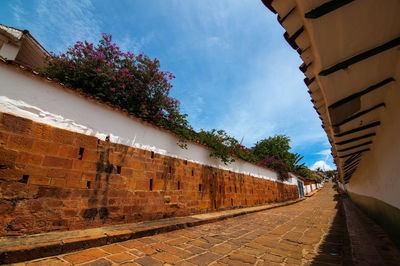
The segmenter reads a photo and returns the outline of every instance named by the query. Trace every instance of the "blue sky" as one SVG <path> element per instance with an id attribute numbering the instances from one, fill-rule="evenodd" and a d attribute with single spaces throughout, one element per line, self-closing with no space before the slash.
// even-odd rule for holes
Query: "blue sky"
<path id="1" fill-rule="evenodd" d="M 243 139 L 243 144 L 250 147 L 257 141 L 275 134 L 285 134 L 291 137 L 292 152 L 304 154 L 304 161 L 310 167 L 317 163 L 334 167 L 330 152 L 330 145 L 317 114 L 313 108 L 303 80 L 304 76 L 298 68 L 301 63 L 299 56 L 286 42 L 283 37 L 284 30 L 277 21 L 275 15 L 265 8 L 260 0 L 122 0 L 116 1 L 99 0 L 0 0 L 0 23 L 22 29 L 28 29 L 35 38 L 49 51 L 65 51 L 67 47 L 79 40 L 97 41 L 103 32 L 112 34 L 115 42 L 124 50 L 135 52 L 143 52 L 151 57 L 160 59 L 162 69 L 172 72 L 176 77 L 171 95 L 181 101 L 181 110 L 188 115 L 188 120 L 195 129 L 223 129 L 239 140 Z"/>

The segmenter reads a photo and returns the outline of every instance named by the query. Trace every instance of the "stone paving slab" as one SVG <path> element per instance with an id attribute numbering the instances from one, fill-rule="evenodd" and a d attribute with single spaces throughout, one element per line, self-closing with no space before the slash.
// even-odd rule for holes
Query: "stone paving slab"
<path id="1" fill-rule="evenodd" d="M 256 212 L 197 226 L 169 232 L 87 249 L 80 251 L 29 261 L 15 265 L 314 265 L 316 261 L 321 265 L 351 265 L 348 241 L 344 241 L 346 233 L 344 215 L 340 211 L 340 204 L 335 197 L 335 192 L 330 186 L 311 197 L 298 203 L 279 208 Z"/>
<path id="2" fill-rule="evenodd" d="M 339 196 L 333 188 L 333 184 L 326 184 L 324 188 L 312 197 L 298 203 L 279 208 L 261 211 L 231 218 L 215 221 L 213 216 L 203 216 L 215 222 L 168 232 L 82 250 L 43 258 L 20 263 L 14 265 L 137 265 L 250 265 L 400 265 L 397 260 L 398 251 L 391 249 L 389 240 L 376 224 L 366 218 L 350 205 L 346 198 Z M 372 258 L 366 255 L 369 251 L 380 258 Z M 356 258 L 365 258 L 361 260 Z"/>
<path id="3" fill-rule="evenodd" d="M 27 236 L 9 237 L 4 237 L 0 238 L 0 263 L 13 263 L 43 257 L 61 254 L 70 252 L 104 245 L 157 234 L 218 221 L 246 214 L 267 210 L 290 205 L 304 200 L 304 198 L 297 200 L 246 208 L 228 210 L 217 212 L 181 217 L 172 218 L 136 223 L 111 226 L 81 230 L 57 232 L 52 232 Z"/>

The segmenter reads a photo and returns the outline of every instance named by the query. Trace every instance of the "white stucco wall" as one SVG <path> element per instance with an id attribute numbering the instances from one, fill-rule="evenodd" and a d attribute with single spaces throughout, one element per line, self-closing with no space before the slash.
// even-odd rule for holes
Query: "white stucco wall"
<path id="1" fill-rule="evenodd" d="M 344 186 L 341 182 L 337 182 L 338 186 L 341 191 L 346 191 L 346 189 L 345 184 Z"/>
<path id="2" fill-rule="evenodd" d="M 398 64 L 396 81 L 391 85 L 385 97 L 385 102 L 386 106 L 381 115 L 381 126 L 376 128 L 376 136 L 373 140 L 370 151 L 363 154 L 361 162 L 346 187 L 348 191 L 362 195 L 375 198 L 385 202 L 395 207 L 400 208 L 400 120 L 400 87 L 398 81 L 400 77 L 400 63 Z"/>
<path id="3" fill-rule="evenodd" d="M 13 66 L 0 64 L 0 111 L 12 113 L 35 121 L 49 124 L 53 126 L 89 135 L 93 135 L 101 139 L 110 136 L 110 140 L 113 142 L 153 151 L 157 153 L 191 161 L 239 173 L 248 174 L 258 177 L 279 182 L 277 173 L 240 160 L 225 166 L 220 160 L 209 157 L 210 151 L 203 146 L 193 143 L 188 143 L 188 149 L 182 149 L 177 145 L 178 139 L 170 133 L 132 118 L 120 112 L 82 97 L 78 94 L 39 77 L 35 77 L 31 73 L 18 70 Z M 293 177 L 283 183 L 297 185 L 297 179 Z"/>
<path id="4" fill-rule="evenodd" d="M 0 50 L 0 56 L 1 56 L 9 60 L 14 60 L 18 54 L 19 50 L 20 47 L 17 46 L 10 43 L 3 43 Z"/>
<path id="5" fill-rule="evenodd" d="M 302 186 L 304 195 L 306 194 L 306 190 L 304 184 L 304 182 L 297 178 L 297 176 L 291 173 L 289 173 L 290 178 L 296 183 L 296 184 L 298 188 L 298 182 L 300 182 L 301 186 Z M 299 187 L 298 189 L 299 193 L 299 197 L 301 197 L 300 194 Z"/>
<path id="6" fill-rule="evenodd" d="M 289 173 L 289 178 L 290 178 L 289 182 L 292 184 L 297 186 L 298 194 L 300 198 L 300 192 L 298 186 L 298 181 L 301 182 L 301 183 L 303 187 L 303 191 L 305 194 L 304 186 L 304 182 L 303 182 L 297 178 L 297 176 L 292 173 Z"/>

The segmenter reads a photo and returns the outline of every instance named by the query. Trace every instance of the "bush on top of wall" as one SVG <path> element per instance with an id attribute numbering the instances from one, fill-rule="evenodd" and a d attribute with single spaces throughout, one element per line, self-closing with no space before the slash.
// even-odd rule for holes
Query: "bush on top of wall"
<path id="1" fill-rule="evenodd" d="M 308 175 L 309 171 L 304 164 L 298 164 L 302 157 L 297 154 L 290 153 L 289 138 L 283 135 L 275 136 L 258 142 L 253 148 L 249 149 L 240 144 L 236 139 L 230 136 L 223 130 L 215 130 L 195 132 L 186 119 L 187 115 L 180 112 L 178 100 L 169 96 L 170 89 L 174 86 L 169 82 L 175 77 L 172 73 L 160 70 L 160 62 L 157 58 L 151 59 L 144 54 L 135 55 L 129 51 L 125 53 L 112 41 L 112 36 L 104 33 L 97 45 L 84 41 L 79 41 L 73 46 L 68 48 L 67 52 L 56 55 L 52 53 L 47 59 L 47 66 L 44 73 L 48 78 L 56 79 L 70 87 L 90 95 L 103 102 L 107 102 L 144 120 L 167 129 L 175 133 L 180 140 L 179 144 L 182 148 L 186 147 L 186 141 L 190 140 L 204 144 L 212 149 L 210 156 L 218 158 L 226 164 L 234 161 L 233 156 L 277 171 L 282 179 L 287 179 L 289 171 L 296 172 L 302 175 Z"/>

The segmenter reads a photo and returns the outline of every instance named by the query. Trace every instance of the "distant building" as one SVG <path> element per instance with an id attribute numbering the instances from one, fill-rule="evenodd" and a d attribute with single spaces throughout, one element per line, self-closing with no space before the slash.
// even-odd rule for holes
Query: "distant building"
<path id="1" fill-rule="evenodd" d="M 49 54 L 29 32 L 28 30 L 21 30 L 0 24 L 0 56 L 5 59 L 13 61 L 24 66 L 28 65 L 32 67 L 41 69 L 45 67 L 45 57 L 49 55 Z"/>

